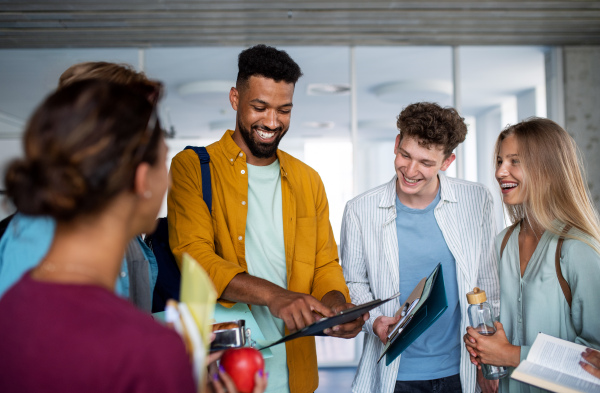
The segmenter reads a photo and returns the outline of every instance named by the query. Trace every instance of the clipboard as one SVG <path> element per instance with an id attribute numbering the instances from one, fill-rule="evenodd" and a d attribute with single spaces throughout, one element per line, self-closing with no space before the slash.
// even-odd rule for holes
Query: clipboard
<path id="1" fill-rule="evenodd" d="M 324 318 L 314 323 L 284 337 L 274 342 L 257 349 L 262 350 L 297 338 L 309 336 L 326 336 L 323 332 L 326 329 L 352 321 L 374 308 L 400 296 L 400 292 L 387 299 L 382 300 L 378 299 L 342 311 L 332 317 Z"/>
<path id="2" fill-rule="evenodd" d="M 386 356 L 386 366 L 388 366 L 411 344 L 423 333 L 444 313 L 448 306 L 443 277 L 443 272 L 441 264 L 438 264 L 433 271 L 425 281 L 418 302 L 395 327 L 377 362 L 381 361 L 384 355 Z M 409 298 L 413 297 L 415 291 L 419 292 L 422 281 L 417 286 Z M 402 326 L 397 326 L 403 322 Z"/>

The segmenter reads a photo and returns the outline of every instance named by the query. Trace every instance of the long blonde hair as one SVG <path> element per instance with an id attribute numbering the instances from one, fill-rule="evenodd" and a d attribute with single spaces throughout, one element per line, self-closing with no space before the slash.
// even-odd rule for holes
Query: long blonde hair
<path id="1" fill-rule="evenodd" d="M 551 120 L 542 118 L 531 118 L 508 127 L 500 133 L 495 146 L 495 158 L 499 155 L 500 147 L 503 140 L 513 134 L 517 140 L 518 152 L 524 179 L 524 203 L 519 205 L 504 205 L 513 223 L 532 218 L 546 230 L 560 236 L 565 225 L 569 225 L 578 230 L 571 230 L 565 237 L 580 240 L 591 246 L 600 254 L 600 227 L 598 214 L 592 202 L 585 178 L 585 170 L 574 140 L 563 128 Z"/>

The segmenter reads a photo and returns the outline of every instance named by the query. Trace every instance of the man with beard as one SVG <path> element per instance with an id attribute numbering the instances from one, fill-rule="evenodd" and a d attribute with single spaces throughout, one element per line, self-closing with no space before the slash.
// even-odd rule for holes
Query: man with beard
<path id="1" fill-rule="evenodd" d="M 351 306 L 347 289 L 338 259 L 337 248 L 329 220 L 328 204 L 323 184 L 317 172 L 300 161 L 278 149 L 278 144 L 289 128 L 295 83 L 302 74 L 300 68 L 285 52 L 263 45 L 257 45 L 239 54 L 237 81 L 229 96 L 232 107 L 237 112 L 235 131 L 227 130 L 221 140 L 208 146 L 212 184 L 212 213 L 202 199 L 201 169 L 197 154 L 188 149 L 176 155 L 171 164 L 172 187 L 168 196 L 169 239 L 171 248 L 178 261 L 185 251 L 196 259 L 206 270 L 215 284 L 220 303 L 228 307 L 238 302 L 252 304 L 252 312 L 266 338 L 275 339 L 313 323 L 320 314 L 327 317 Z M 269 376 L 268 392 L 313 392 L 319 385 L 314 337 L 296 339 L 272 348 L 273 357 L 265 359 Z M 356 336 L 365 321 L 360 319 L 325 331 L 332 336 L 348 338 Z"/>

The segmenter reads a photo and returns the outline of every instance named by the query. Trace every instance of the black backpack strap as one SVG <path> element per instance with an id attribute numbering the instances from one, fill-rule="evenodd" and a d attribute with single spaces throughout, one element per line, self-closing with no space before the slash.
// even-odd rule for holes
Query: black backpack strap
<path id="1" fill-rule="evenodd" d="M 212 195 L 211 180 L 210 167 L 209 165 L 210 161 L 210 157 L 205 147 L 190 146 L 186 146 L 184 150 L 190 149 L 195 151 L 198 156 L 200 162 L 201 168 L 202 184 L 202 188 L 203 198 L 208 208 L 210 213 L 212 214 Z"/>

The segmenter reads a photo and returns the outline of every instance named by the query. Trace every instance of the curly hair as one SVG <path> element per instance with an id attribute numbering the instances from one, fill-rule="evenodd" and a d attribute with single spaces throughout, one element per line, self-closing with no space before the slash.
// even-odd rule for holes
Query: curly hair
<path id="1" fill-rule="evenodd" d="M 251 76 L 260 76 L 272 79 L 277 82 L 284 81 L 287 83 L 295 84 L 299 78 L 303 75 L 301 70 L 297 63 L 284 51 L 263 44 L 259 44 L 243 51 L 239 54 L 238 61 L 238 74 L 236 82 L 236 86 L 238 89 L 247 83 Z"/>
<path id="2" fill-rule="evenodd" d="M 420 146 L 429 147 L 433 145 L 442 146 L 446 157 L 450 155 L 458 145 L 464 141 L 467 133 L 467 127 L 464 120 L 454 108 L 443 108 L 435 103 L 422 102 L 409 105 L 403 109 L 398 118 L 397 123 L 397 127 L 402 138 L 407 136 L 417 139 Z"/>

